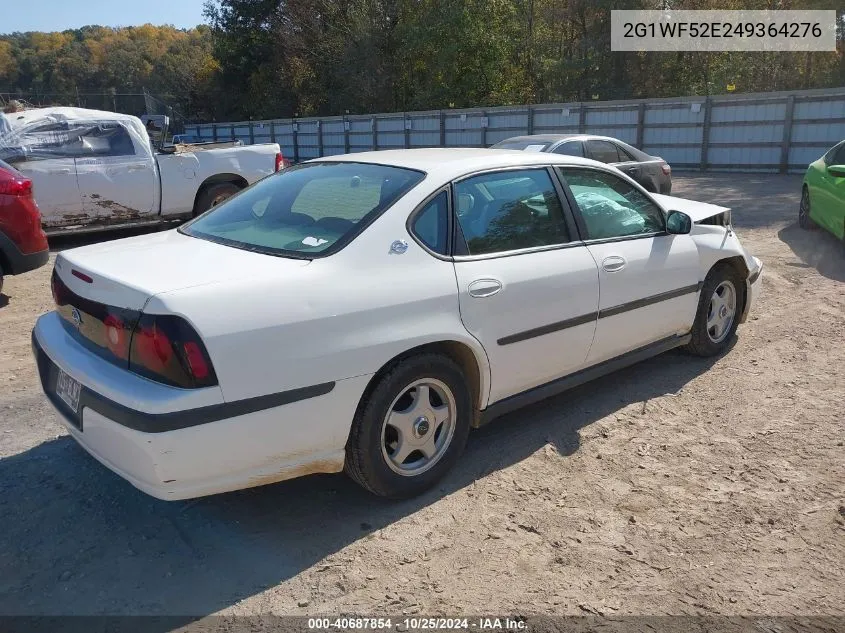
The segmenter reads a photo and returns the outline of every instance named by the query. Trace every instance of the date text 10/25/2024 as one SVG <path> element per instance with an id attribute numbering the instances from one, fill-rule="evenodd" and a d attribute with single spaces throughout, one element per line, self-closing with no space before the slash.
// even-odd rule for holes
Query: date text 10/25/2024
<path id="1" fill-rule="evenodd" d="M 401 631 L 423 631 L 428 630 L 437 631 L 470 631 L 474 630 L 507 631 L 527 631 L 527 624 L 523 619 L 504 617 L 454 618 L 434 617 L 371 618 L 358 617 L 340 617 L 336 618 L 308 618 L 308 631 L 394 630 Z"/>

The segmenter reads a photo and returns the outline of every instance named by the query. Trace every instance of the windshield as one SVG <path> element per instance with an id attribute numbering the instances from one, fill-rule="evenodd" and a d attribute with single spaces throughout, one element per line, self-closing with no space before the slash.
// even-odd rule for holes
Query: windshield
<path id="1" fill-rule="evenodd" d="M 353 238 L 370 222 L 424 178 L 425 174 L 414 170 L 371 164 L 347 162 L 317 162 L 291 167 L 264 179 L 222 203 L 180 229 L 185 234 L 237 247 L 273 254 L 308 257 L 338 250 Z"/>
<path id="2" fill-rule="evenodd" d="M 534 139 L 529 139 L 525 140 L 513 140 L 503 141 L 490 147 L 493 149 L 504 149 L 543 152 L 551 145 L 551 143 Z"/>

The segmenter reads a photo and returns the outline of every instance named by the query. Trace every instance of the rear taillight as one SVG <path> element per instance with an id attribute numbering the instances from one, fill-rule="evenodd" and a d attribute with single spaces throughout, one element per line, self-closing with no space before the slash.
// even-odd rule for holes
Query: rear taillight
<path id="1" fill-rule="evenodd" d="M 278 152 L 275 156 L 275 171 L 278 172 L 283 168 L 284 164 L 284 158 L 282 153 Z"/>
<path id="2" fill-rule="evenodd" d="M 179 317 L 170 315 L 151 315 L 143 314 L 138 322 L 132 335 L 129 351 L 129 369 L 149 379 L 184 388 L 193 388 L 211 386 L 218 383 L 208 354 L 199 336 L 187 321 Z"/>
<path id="3" fill-rule="evenodd" d="M 33 197 L 33 188 L 32 181 L 13 168 L 0 161 L 0 232 L 4 233 L 16 246 L 21 253 L 30 254 L 43 251 L 48 248 L 47 238 L 41 227 L 41 215 Z"/>
<path id="4" fill-rule="evenodd" d="M 662 172 L 666 175 L 670 175 L 671 173 L 671 169 L 670 165 L 664 162 L 663 162 L 661 166 Z"/>
<path id="5" fill-rule="evenodd" d="M 182 388 L 195 388 L 212 386 L 218 384 L 212 363 L 203 342 L 192 326 L 183 318 L 173 315 L 151 315 L 103 304 L 78 295 L 66 285 L 54 268 L 51 280 L 51 289 L 57 310 L 70 334 L 89 349 L 110 362 L 154 381 Z"/>
<path id="6" fill-rule="evenodd" d="M 0 194 L 16 196 L 24 196 L 31 195 L 32 191 L 32 181 L 15 170 L 8 169 L 0 166 Z"/>

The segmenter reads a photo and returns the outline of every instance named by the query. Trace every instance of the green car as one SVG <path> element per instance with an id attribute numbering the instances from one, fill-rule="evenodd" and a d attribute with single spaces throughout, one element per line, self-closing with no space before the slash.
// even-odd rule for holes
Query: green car
<path id="1" fill-rule="evenodd" d="M 809 230 L 820 226 L 845 241 L 845 141 L 842 141 L 831 149 L 821 158 L 810 164 L 803 181 L 802 195 L 799 211 L 799 224 L 801 228 Z"/>

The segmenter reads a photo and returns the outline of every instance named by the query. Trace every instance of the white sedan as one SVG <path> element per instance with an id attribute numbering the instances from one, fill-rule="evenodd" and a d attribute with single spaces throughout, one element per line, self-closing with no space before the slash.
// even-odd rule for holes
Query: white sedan
<path id="1" fill-rule="evenodd" d="M 470 430 L 502 414 L 675 347 L 708 357 L 725 351 L 761 287 L 762 263 L 744 250 L 732 229 L 727 208 L 649 193 L 613 167 L 571 156 L 498 150 L 428 149 L 388 151 L 331 157 L 291 167 L 261 181 L 176 230 L 66 250 L 57 256 L 52 283 L 57 310 L 40 317 L 33 332 L 33 347 L 44 390 L 74 438 L 97 459 L 142 490 L 162 499 L 183 499 L 265 484 L 317 472 L 346 472 L 373 494 L 406 497 L 428 489 L 459 460 Z"/>

